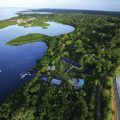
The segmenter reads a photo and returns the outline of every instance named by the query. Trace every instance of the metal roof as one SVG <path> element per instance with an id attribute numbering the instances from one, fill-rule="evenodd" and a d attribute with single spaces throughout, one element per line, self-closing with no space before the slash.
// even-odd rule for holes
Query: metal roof
<path id="1" fill-rule="evenodd" d="M 79 87 L 77 88 L 82 87 L 83 87 L 84 83 L 85 80 L 83 79 L 74 79 L 73 87 L 74 86 L 75 87 Z"/>
<path id="2" fill-rule="evenodd" d="M 62 57 L 61 60 L 73 66 L 80 68 L 83 67 L 78 63 L 76 63 L 76 62 L 69 59 L 65 57 Z"/>
<path id="3" fill-rule="evenodd" d="M 48 82 L 49 81 L 48 77 L 42 77 L 41 80 L 45 82 Z"/>
<path id="4" fill-rule="evenodd" d="M 54 77 L 51 81 L 51 84 L 57 85 L 61 85 L 62 81 L 63 80 L 54 79 Z"/>
<path id="5" fill-rule="evenodd" d="M 88 74 L 92 74 L 92 73 L 95 68 L 96 67 L 91 66 L 83 70 L 83 73 Z"/>

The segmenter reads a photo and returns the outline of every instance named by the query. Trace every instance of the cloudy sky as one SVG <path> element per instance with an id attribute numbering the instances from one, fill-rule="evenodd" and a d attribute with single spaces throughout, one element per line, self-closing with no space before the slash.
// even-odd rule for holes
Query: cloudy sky
<path id="1" fill-rule="evenodd" d="M 0 0 L 0 7 L 19 7 L 34 8 L 66 8 L 81 9 L 86 9 L 101 10 L 120 11 L 120 0 Z"/>

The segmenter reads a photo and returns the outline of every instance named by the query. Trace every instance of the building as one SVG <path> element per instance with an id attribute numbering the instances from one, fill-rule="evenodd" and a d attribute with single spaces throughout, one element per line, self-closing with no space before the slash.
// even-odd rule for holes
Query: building
<path id="1" fill-rule="evenodd" d="M 78 63 L 76 63 L 76 62 L 69 59 L 65 57 L 62 57 L 61 60 L 62 61 L 72 66 L 77 68 L 81 68 L 82 66 Z"/>
<path id="2" fill-rule="evenodd" d="M 31 22 L 35 20 L 36 20 L 36 18 L 32 18 L 28 20 L 27 21 L 27 22 Z"/>
<path id="3" fill-rule="evenodd" d="M 52 79 L 50 84 L 52 85 L 56 85 L 60 86 L 62 84 L 62 80 L 54 79 L 55 78 Z"/>
<path id="4" fill-rule="evenodd" d="M 84 81 L 86 80 L 82 79 L 78 78 L 80 79 L 72 79 L 71 82 L 74 89 L 78 89 L 83 87 L 84 85 Z"/>
<path id="5" fill-rule="evenodd" d="M 48 66 L 47 70 L 50 71 L 55 71 L 56 70 L 55 66 Z"/>
<path id="6" fill-rule="evenodd" d="M 41 80 L 45 82 L 49 82 L 49 78 L 47 77 L 42 77 Z"/>
<path id="7" fill-rule="evenodd" d="M 18 19 L 16 22 L 18 23 L 16 24 L 23 24 L 21 23 L 26 24 L 27 22 L 27 21 L 22 19 Z"/>
<path id="8" fill-rule="evenodd" d="M 88 74 L 92 74 L 94 69 L 96 68 L 94 66 L 90 66 L 82 71 L 84 72 L 82 73 Z"/>

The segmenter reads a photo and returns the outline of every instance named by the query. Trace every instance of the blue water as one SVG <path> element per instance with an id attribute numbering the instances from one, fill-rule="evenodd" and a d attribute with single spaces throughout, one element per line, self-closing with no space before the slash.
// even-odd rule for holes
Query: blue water
<path id="1" fill-rule="evenodd" d="M 0 30 L 0 70 L 2 70 L 2 72 L 0 72 L 0 102 L 2 102 L 6 97 L 10 95 L 20 87 L 26 80 L 26 78 L 22 79 L 21 80 L 20 73 L 24 73 L 28 71 L 33 68 L 36 63 L 36 60 L 43 57 L 48 48 L 45 42 L 38 42 L 27 44 L 20 46 L 10 46 L 6 45 L 6 42 L 11 40 L 17 37 L 29 34 L 30 33 L 39 33 L 44 34 L 50 36 L 57 36 L 62 34 L 67 33 L 74 31 L 74 29 L 72 26 L 66 25 L 61 24 L 53 22 L 47 22 L 51 25 L 46 29 L 41 28 L 43 27 L 24 27 L 16 25 L 9 26 Z M 8 18 L 7 16 L 6 20 Z"/>
<path id="2" fill-rule="evenodd" d="M 34 14 L 53 14 L 50 12 L 38 12 L 32 11 L 34 12 L 30 11 L 21 11 L 23 12 L 18 12 L 25 15 Z"/>
<path id="3" fill-rule="evenodd" d="M 20 8 L 0 8 L 0 20 L 10 19 L 10 18 L 18 16 L 16 13 L 18 13 L 20 11 L 24 11 L 26 9 Z"/>

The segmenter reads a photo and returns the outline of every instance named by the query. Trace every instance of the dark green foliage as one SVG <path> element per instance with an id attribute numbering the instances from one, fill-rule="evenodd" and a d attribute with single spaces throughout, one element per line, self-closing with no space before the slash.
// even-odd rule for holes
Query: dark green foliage
<path id="1" fill-rule="evenodd" d="M 36 18 L 41 18 L 46 21 L 55 21 L 71 25 L 75 27 L 75 31 L 71 33 L 55 37 L 49 37 L 37 34 L 31 34 L 18 38 L 15 40 L 11 41 L 11 43 L 16 43 L 12 45 L 24 44 L 29 42 L 33 42 L 42 38 L 44 38 L 44 40 L 48 45 L 48 50 L 42 60 L 38 60 L 35 69 L 39 70 L 35 78 L 27 83 L 16 93 L 9 98 L 6 102 L 1 105 L 0 110 L 0 118 L 15 120 L 20 120 L 18 119 L 27 120 L 94 120 L 96 100 L 95 96 L 96 94 L 97 86 L 101 83 L 103 87 L 102 94 L 102 117 L 106 120 L 110 120 L 111 108 L 111 88 L 112 82 L 108 80 L 108 76 L 112 76 L 114 73 L 114 69 L 119 65 L 120 61 L 120 32 L 119 25 L 120 27 L 120 22 L 119 18 L 114 18 L 112 17 L 93 15 L 82 14 L 78 12 L 76 13 L 63 13 L 48 15 L 35 15 Z M 47 75 L 50 79 L 54 76 L 59 78 L 63 80 L 63 84 L 59 87 L 55 86 L 51 86 L 50 84 L 40 82 L 39 76 L 43 75 L 43 74 Z M 83 66 L 83 70 L 76 69 L 72 69 L 68 74 L 64 74 L 66 70 L 70 68 L 70 66 L 60 61 L 60 57 L 67 57 L 77 62 Z M 71 85 L 68 81 L 72 78 L 77 78 L 85 78 L 85 84 L 83 88 L 77 91 L 73 90 Z M 84 69 L 90 67 L 88 66 L 94 66 L 94 69 L 91 74 L 84 73 Z M 53 66 L 57 67 L 55 71 L 47 71 L 48 66 Z"/>

